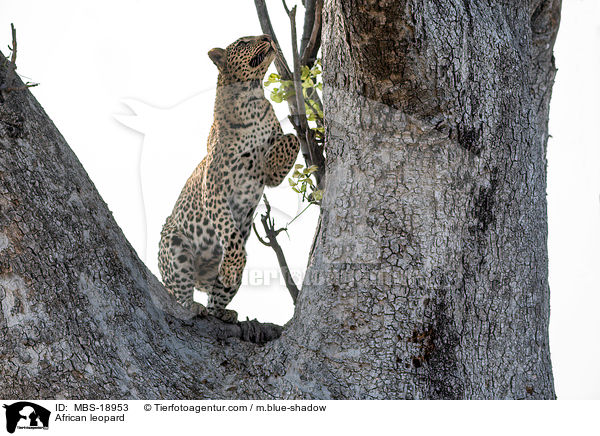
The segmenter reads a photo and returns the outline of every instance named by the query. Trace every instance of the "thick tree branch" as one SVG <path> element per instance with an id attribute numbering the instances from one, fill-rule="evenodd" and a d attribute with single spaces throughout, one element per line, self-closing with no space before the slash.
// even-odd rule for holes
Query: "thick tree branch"
<path id="1" fill-rule="evenodd" d="M 255 385 L 266 380 L 250 367 L 264 364 L 262 344 L 280 336 L 283 327 L 251 321 L 228 324 L 212 317 L 200 318 L 179 305 L 143 264 L 127 241 L 79 161 L 32 94 L 26 89 L 22 92 L 9 93 L 0 104 L 0 297 L 1 363 L 0 396 L 35 398 L 257 398 L 265 393 Z M 0 83 L 6 83 L 9 60 L 0 53 Z M 251 363 L 240 370 L 237 364 L 250 357 Z M 25 86 L 17 75 L 13 87 L 18 88 Z M 237 381 L 234 387 L 227 380 Z"/>

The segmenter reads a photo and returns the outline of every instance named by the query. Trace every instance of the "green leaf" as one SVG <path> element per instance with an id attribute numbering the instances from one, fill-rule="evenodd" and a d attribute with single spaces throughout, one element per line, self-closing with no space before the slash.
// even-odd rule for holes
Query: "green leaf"
<path id="1" fill-rule="evenodd" d="M 301 79 L 304 80 L 305 80 L 310 77 L 311 73 L 310 68 L 309 70 L 308 66 L 305 65 L 301 67 Z"/>
<path id="2" fill-rule="evenodd" d="M 264 82 L 264 86 L 268 86 L 275 83 L 279 83 L 281 80 L 279 75 L 275 73 L 271 73 L 268 77 L 266 81 Z"/>
<path id="3" fill-rule="evenodd" d="M 277 103 L 281 103 L 283 100 L 283 99 L 279 91 L 279 88 L 274 88 L 271 92 L 270 99 Z"/>
<path id="4" fill-rule="evenodd" d="M 302 87 L 305 88 L 310 88 L 315 86 L 313 81 L 311 78 L 307 78 L 307 79 L 302 81 Z"/>

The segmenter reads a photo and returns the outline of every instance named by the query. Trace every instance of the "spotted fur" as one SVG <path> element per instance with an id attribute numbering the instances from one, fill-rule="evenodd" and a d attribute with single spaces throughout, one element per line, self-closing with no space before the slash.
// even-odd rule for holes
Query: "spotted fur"
<path id="1" fill-rule="evenodd" d="M 159 254 L 159 267 L 165 286 L 176 298 L 179 303 L 200 315 L 210 314 L 228 322 L 236 322 L 237 312 L 225 308 L 239 288 L 246 261 L 245 244 L 249 236 L 254 213 L 265 186 L 275 186 L 281 183 L 296 160 L 300 143 L 294 135 L 284 134 L 269 101 L 265 97 L 261 82 L 269 65 L 275 57 L 274 45 L 267 35 L 240 38 L 225 49 L 216 48 L 209 51 L 209 56 L 219 69 L 213 124 L 208 139 L 208 153 L 189 178 L 162 230 Z M 209 293 L 207 307 L 193 301 L 193 288 Z"/>

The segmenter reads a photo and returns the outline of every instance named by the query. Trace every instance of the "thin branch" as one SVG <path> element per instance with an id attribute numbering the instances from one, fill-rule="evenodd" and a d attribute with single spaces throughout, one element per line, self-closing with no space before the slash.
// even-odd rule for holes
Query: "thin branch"
<path id="1" fill-rule="evenodd" d="M 291 115 L 287 117 L 294 128 L 301 143 L 306 144 L 306 155 L 303 150 L 304 158 L 308 166 L 316 165 L 318 169 L 313 173 L 316 179 L 317 189 L 321 190 L 324 189 L 325 173 L 325 159 L 323 153 L 323 146 L 318 143 L 311 128 L 307 128 L 306 131 L 301 124 L 296 121 L 303 118 L 306 122 L 306 117 L 297 117 Z"/>
<path id="2" fill-rule="evenodd" d="M 268 247 L 271 247 L 271 244 L 265 241 L 262 238 L 257 231 L 255 223 L 253 221 L 252 227 L 256 236 L 260 243 Z"/>
<path id="3" fill-rule="evenodd" d="M 299 292 L 299 290 L 293 279 L 288 266 L 282 249 L 277 240 L 277 235 L 282 231 L 286 230 L 285 228 L 281 228 L 275 231 L 274 225 L 274 221 L 271 217 L 271 208 L 266 196 L 264 194 L 264 199 L 266 208 L 266 212 L 261 215 L 261 220 L 268 242 L 264 241 L 259 235 L 254 224 L 253 223 L 253 228 L 259 240 L 262 244 L 270 247 L 274 250 L 287 288 L 295 305 Z"/>
<path id="4" fill-rule="evenodd" d="M 254 0 L 258 16 L 263 32 L 270 35 L 273 40 L 277 50 L 275 65 L 282 80 L 293 80 L 295 92 L 295 97 L 287 100 L 290 111 L 289 118 L 296 132 L 300 145 L 301 151 L 307 166 L 316 165 L 318 169 L 314 174 L 318 190 L 324 189 L 325 179 L 325 169 L 324 146 L 317 141 L 314 133 L 308 124 L 301 84 L 301 64 L 297 41 L 295 17 L 296 6 L 291 11 L 283 0 L 283 6 L 291 21 L 294 59 L 294 73 L 292 73 L 283 55 L 271 24 L 266 5 L 264 0 Z M 313 66 L 321 43 L 321 33 L 323 0 L 307 0 L 303 3 L 306 8 L 304 29 L 302 40 L 302 65 L 307 65 L 307 61 Z M 259 240 L 263 245 L 271 247 L 275 252 L 287 287 L 295 304 L 298 293 L 298 289 L 291 276 L 283 252 L 276 239 L 277 234 L 285 229 L 274 230 L 274 224 L 270 216 L 270 207 L 265 195 L 265 202 L 267 206 L 267 213 L 260 217 L 268 237 L 269 243 L 260 237 L 254 224 L 253 229 Z M 323 105 L 315 89 L 311 88 L 309 92 L 310 98 L 314 100 L 321 112 Z M 314 246 L 314 240 L 311 249 L 311 257 Z"/>
<path id="5" fill-rule="evenodd" d="M 300 64 L 312 67 L 316 60 L 318 52 L 321 46 L 322 13 L 323 7 L 323 0 L 306 0 L 305 5 L 305 9 L 304 26 L 300 49 Z M 320 98 L 316 92 L 315 88 L 306 89 L 310 99 L 314 100 L 319 108 L 322 112 L 323 108 Z"/>
<path id="6" fill-rule="evenodd" d="M 18 77 L 16 71 L 17 67 L 16 63 L 17 59 L 17 40 L 16 29 L 13 23 L 11 23 L 12 46 L 8 47 L 11 52 L 10 60 L 8 66 L 5 83 L 0 86 L 0 91 L 4 94 L 15 91 L 19 91 L 38 86 L 40 83 L 31 82 L 29 81 L 19 86 L 12 86 Z M 2 63 L 6 61 L 3 55 L 0 54 L 2 58 Z"/>
<path id="7" fill-rule="evenodd" d="M 260 24 L 263 32 L 270 35 L 277 49 L 277 56 L 275 60 L 276 68 L 282 80 L 293 80 L 293 75 L 283 55 L 279 44 L 271 23 L 266 5 L 265 0 L 255 0 L 255 5 Z M 309 150 L 310 147 L 306 140 L 304 132 L 298 129 L 295 129 L 301 145 L 301 151 L 306 162 L 310 165 L 311 160 Z M 295 99 L 287 100 L 291 114 L 295 116 L 299 111 Z"/>
<path id="8" fill-rule="evenodd" d="M 302 105 L 298 105 L 298 98 L 286 100 L 290 110 L 292 122 L 301 146 L 301 151 L 307 166 L 316 165 L 319 169 L 314 173 L 318 189 L 323 189 L 325 176 L 324 165 L 323 147 L 314 140 L 314 136 L 308 125 L 305 114 L 305 107 Z M 276 46 L 278 55 L 275 60 L 275 64 L 280 77 L 284 80 L 292 80 L 297 81 L 296 77 L 300 75 L 300 67 L 294 67 L 297 72 L 292 73 L 283 55 L 271 24 L 267 8 L 264 0 L 255 0 L 255 4 L 258 16 L 263 32 L 271 36 Z M 320 19 L 304 17 L 315 24 L 318 22 L 320 27 Z M 314 99 L 322 111 L 322 104 L 317 94 Z M 323 0 L 316 0 L 314 11 L 316 12 L 317 5 Z M 286 9 L 286 13 L 292 11 L 284 3 L 284 9 Z M 298 56 L 297 41 L 295 47 L 295 56 Z M 315 46 L 317 52 L 320 45 L 320 37 L 317 45 Z M 306 2 L 309 7 L 311 2 Z M 304 117 L 304 122 L 299 121 Z M 295 24 L 293 29 L 295 33 Z M 320 35 L 320 29 L 317 33 Z"/>
<path id="9" fill-rule="evenodd" d="M 309 204 L 299 213 L 290 221 L 286 224 L 286 227 L 290 225 L 306 211 L 313 203 L 309 202 Z M 279 229 L 282 230 L 284 229 Z"/>
<path id="10" fill-rule="evenodd" d="M 4 87 L 0 88 L 0 90 L 6 93 L 12 92 L 15 91 L 20 91 L 28 89 L 34 87 L 39 86 L 39 83 L 29 82 L 27 82 L 21 86 L 13 87 Z"/>
<path id="11" fill-rule="evenodd" d="M 305 132 L 308 127 L 306 117 L 301 115 L 305 115 L 305 106 L 301 83 L 301 67 L 298 53 L 296 23 L 295 17 L 296 11 L 296 5 L 290 11 L 286 4 L 285 0 L 282 0 L 283 5 L 290 20 L 292 45 L 293 63 L 294 69 L 293 74 L 296 103 L 298 110 L 296 115 L 297 121 Z"/>
<path id="12" fill-rule="evenodd" d="M 314 64 L 319 49 L 321 44 L 322 14 L 323 4 L 323 0 L 309 0 L 307 3 L 307 7 L 305 15 L 305 22 L 300 52 L 301 54 L 301 64 L 311 66 Z M 310 36 L 307 36 L 309 23 L 310 25 Z"/>
<path id="13" fill-rule="evenodd" d="M 11 56 L 6 77 L 6 80 L 4 85 L 2 91 L 6 92 L 10 92 L 10 90 L 16 90 L 16 88 L 11 88 L 16 78 L 16 72 L 17 64 L 16 66 L 17 54 L 17 46 L 16 29 L 13 23 L 11 23 L 11 27 L 12 45 L 8 47 L 11 52 Z"/>
<path id="14" fill-rule="evenodd" d="M 305 8 L 304 25 L 303 29 L 303 33 L 300 42 L 300 53 L 304 53 L 305 49 L 307 45 L 314 26 L 315 16 L 315 6 L 316 0 L 306 0 L 302 2 L 302 3 Z"/>
<path id="15" fill-rule="evenodd" d="M 290 10 L 287 6 L 285 0 L 282 0 L 285 9 L 290 21 L 294 70 L 293 72 L 296 103 L 298 110 L 296 114 L 296 123 L 304 134 L 307 143 L 310 144 L 310 139 L 308 136 L 308 132 L 310 129 L 305 114 L 305 104 L 302 90 L 300 58 L 298 52 L 296 25 L 296 21 L 295 17 L 296 13 L 296 5 Z M 308 147 L 309 156 L 311 162 L 315 162 L 316 158 L 313 147 Z"/>
<path id="16" fill-rule="evenodd" d="M 298 110 L 296 114 L 296 123 L 292 123 L 297 131 L 299 138 L 303 136 L 304 141 L 307 145 L 307 149 L 309 158 L 309 165 L 316 165 L 319 169 L 314 173 L 318 189 L 324 189 L 324 161 L 323 150 L 316 142 L 312 131 L 309 126 L 305 113 L 305 104 L 302 90 L 300 57 L 298 51 L 295 14 L 296 9 L 295 5 L 290 11 L 287 7 L 284 0 L 282 0 L 290 21 L 294 71 L 294 85 L 295 89 L 296 103 Z"/>
<path id="17" fill-rule="evenodd" d="M 292 80 L 292 73 L 284 57 L 272 26 L 266 5 L 265 0 L 254 0 L 260 24 L 263 32 L 271 37 L 276 47 L 277 53 L 275 61 L 276 67 L 282 79 L 287 80 Z"/>
<path id="18" fill-rule="evenodd" d="M 318 98 L 318 94 L 316 94 L 315 88 L 310 88 L 311 92 L 311 95 L 305 101 L 306 105 L 310 107 L 310 108 L 313 112 L 318 113 L 320 109 L 320 111 L 322 111 L 322 107 L 320 107 L 320 99 L 315 101 L 314 97 Z M 322 127 L 322 123 L 321 118 L 317 118 L 316 122 L 319 127 Z M 313 102 L 317 104 L 317 106 L 313 105 Z"/>
<path id="19" fill-rule="evenodd" d="M 13 23 L 11 23 L 12 44 L 12 47 L 10 47 L 11 52 L 11 64 L 16 71 L 17 48 L 17 45 L 16 30 Z"/>

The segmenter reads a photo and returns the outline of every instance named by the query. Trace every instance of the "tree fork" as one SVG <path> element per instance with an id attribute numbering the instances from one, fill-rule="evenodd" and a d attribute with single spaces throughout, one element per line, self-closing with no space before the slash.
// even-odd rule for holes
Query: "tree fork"
<path id="1" fill-rule="evenodd" d="M 560 1 L 545 0 L 493 3 L 442 0 L 434 3 L 384 0 L 350 1 L 326 0 L 323 7 L 323 42 L 325 129 L 328 150 L 321 225 L 294 315 L 279 338 L 260 345 L 229 338 L 217 335 L 221 325 L 208 320 L 184 321 L 185 316 L 138 259 L 70 149 L 29 91 L 11 92 L 0 106 L 0 265 L 2 395 L 8 398 L 265 398 L 546 399 L 555 398 L 548 342 L 549 291 L 548 287 L 545 149 L 547 138 L 548 105 L 555 71 L 552 50 L 560 13 Z M 5 80 L 6 68 L 3 62 L 0 84 Z"/>

